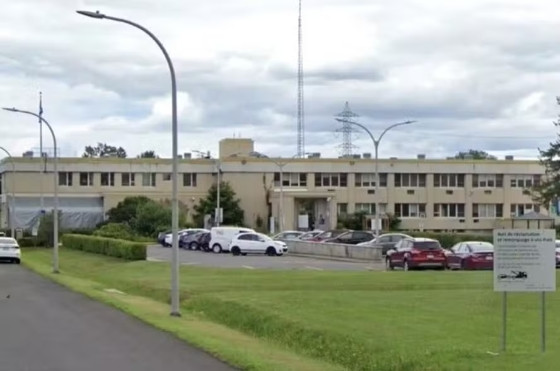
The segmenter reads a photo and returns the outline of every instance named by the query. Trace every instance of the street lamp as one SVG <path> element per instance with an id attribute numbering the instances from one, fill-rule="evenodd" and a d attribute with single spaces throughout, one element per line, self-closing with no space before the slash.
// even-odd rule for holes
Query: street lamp
<path id="1" fill-rule="evenodd" d="M 58 167 L 57 144 L 56 137 L 52 128 L 52 127 L 45 118 L 33 112 L 18 109 L 14 108 L 2 108 L 7 111 L 16 112 L 20 113 L 27 114 L 37 117 L 39 121 L 45 123 L 51 133 L 53 139 L 54 149 L 54 156 L 53 160 L 54 174 L 54 204 L 53 227 L 53 273 L 59 273 L 58 243 L 58 182 Z"/>
<path id="2" fill-rule="evenodd" d="M 377 139 L 373 135 L 368 128 L 359 123 L 343 119 L 336 118 L 337 121 L 350 124 L 355 125 L 361 128 L 367 132 L 372 140 L 375 148 L 375 234 L 377 238 L 379 235 L 379 192 L 378 194 L 379 185 L 378 158 L 378 150 L 379 144 L 384 135 L 390 130 L 394 128 L 399 126 L 411 124 L 417 122 L 414 120 L 412 120 L 396 123 L 387 127 L 381 134 Z"/>
<path id="3" fill-rule="evenodd" d="M 10 222 L 11 233 L 11 237 L 15 239 L 15 212 L 16 208 L 15 193 L 15 163 L 12 156 L 11 155 L 5 148 L 0 146 L 0 150 L 1 150 L 6 153 L 12 166 L 12 182 L 11 186 L 12 200 L 12 205 L 11 209 L 9 222 Z M 9 206 L 8 204 L 8 209 L 10 209 Z"/>
<path id="4" fill-rule="evenodd" d="M 82 11 L 81 10 L 76 13 L 93 18 L 100 19 L 106 19 L 127 24 L 139 29 L 144 32 L 157 44 L 164 56 L 169 67 L 171 78 L 172 108 L 172 243 L 171 292 L 171 316 L 180 316 L 179 299 L 179 274 L 178 251 L 178 222 L 179 218 L 178 195 L 178 153 L 177 94 L 176 79 L 173 65 L 169 55 L 163 45 L 155 35 L 147 29 L 140 25 L 131 21 L 106 15 L 98 12 Z"/>

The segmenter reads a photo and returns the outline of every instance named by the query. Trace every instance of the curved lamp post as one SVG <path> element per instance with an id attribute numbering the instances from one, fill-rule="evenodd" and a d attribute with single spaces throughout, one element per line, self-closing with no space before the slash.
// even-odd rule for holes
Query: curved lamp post
<path id="1" fill-rule="evenodd" d="M 5 148 L 0 146 L 0 150 L 1 150 L 6 153 L 11 163 L 12 169 L 12 182 L 11 187 L 12 201 L 12 205 L 10 215 L 10 219 L 11 237 L 15 239 L 15 212 L 16 208 L 15 193 L 15 163 L 12 156 L 11 155 Z"/>
<path id="2" fill-rule="evenodd" d="M 26 114 L 28 114 L 36 117 L 42 122 L 46 124 L 51 133 L 53 139 L 54 149 L 54 158 L 53 162 L 54 170 L 54 204 L 53 227 L 53 273 L 59 273 L 58 243 L 58 168 L 57 145 L 56 137 L 52 128 L 45 118 L 33 112 L 18 109 L 14 108 L 3 108 L 4 110 Z"/>
<path id="3" fill-rule="evenodd" d="M 178 219 L 179 214 L 178 199 L 178 169 L 177 110 L 177 93 L 175 71 L 171 60 L 164 46 L 154 34 L 144 27 L 131 21 L 106 15 L 98 12 L 86 11 L 80 10 L 76 13 L 96 19 L 105 19 L 114 21 L 124 23 L 139 29 L 148 35 L 159 47 L 165 58 L 169 68 L 171 77 L 172 103 L 172 200 L 172 238 L 171 295 L 171 316 L 180 316 L 179 301 L 179 282 L 178 243 Z"/>
<path id="4" fill-rule="evenodd" d="M 390 130 L 396 127 L 404 125 L 408 125 L 417 122 L 414 120 L 412 120 L 396 123 L 385 128 L 381 135 L 376 139 L 368 128 L 363 125 L 359 123 L 343 119 L 335 119 L 340 122 L 348 123 L 359 127 L 366 131 L 370 137 L 374 145 L 375 151 L 375 231 L 376 239 L 379 235 L 379 195 L 378 191 L 379 185 L 378 158 L 378 150 L 379 144 L 384 135 Z"/>

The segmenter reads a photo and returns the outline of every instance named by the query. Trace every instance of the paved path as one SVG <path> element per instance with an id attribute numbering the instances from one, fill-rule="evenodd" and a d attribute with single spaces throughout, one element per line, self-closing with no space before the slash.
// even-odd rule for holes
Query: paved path
<path id="1" fill-rule="evenodd" d="M 385 270 L 384 264 L 379 262 L 358 262 L 331 260 L 323 258 L 305 257 L 287 254 L 283 256 L 276 256 L 272 257 L 260 255 L 234 256 L 228 253 L 216 254 L 197 251 L 179 249 L 179 258 L 182 265 L 189 265 L 210 267 L 227 268 L 264 269 L 305 270 L 324 271 L 331 270 L 350 270 L 354 271 L 375 270 Z M 157 261 L 170 261 L 171 257 L 171 249 L 162 247 L 158 245 L 148 247 L 148 260 Z"/>
<path id="2" fill-rule="evenodd" d="M 0 263 L 0 370 L 13 371 L 148 371 L 160 370 L 171 371 L 223 371 L 233 369 L 200 350 L 192 347 L 168 334 L 153 328 L 117 310 L 70 291 L 29 271 L 21 266 Z"/>

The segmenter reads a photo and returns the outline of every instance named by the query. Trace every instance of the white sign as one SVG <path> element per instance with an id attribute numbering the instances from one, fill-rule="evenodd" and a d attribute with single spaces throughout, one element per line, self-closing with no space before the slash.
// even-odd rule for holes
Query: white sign
<path id="1" fill-rule="evenodd" d="M 555 230 L 550 229 L 542 230 L 514 229 L 499 229 L 494 231 L 494 291 L 520 292 L 537 291 L 556 291 Z"/>
<path id="2" fill-rule="evenodd" d="M 303 229 L 308 229 L 309 227 L 309 218 L 307 214 L 301 214 L 303 215 L 298 215 L 298 228 Z"/>

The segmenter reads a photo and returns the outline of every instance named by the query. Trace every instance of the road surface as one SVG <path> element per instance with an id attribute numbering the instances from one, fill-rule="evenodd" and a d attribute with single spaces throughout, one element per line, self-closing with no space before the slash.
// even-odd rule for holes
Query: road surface
<path id="1" fill-rule="evenodd" d="M 354 271 L 375 270 L 385 270 L 385 263 L 377 262 L 370 262 L 366 261 L 362 262 L 331 260 L 323 258 L 305 257 L 287 254 L 283 256 L 250 255 L 244 256 L 234 256 L 228 253 L 217 254 L 198 251 L 179 249 L 179 259 L 181 264 L 186 265 L 223 268 L 241 268 L 252 269 L 315 270 L 319 271 L 326 270 L 350 270 Z M 148 247 L 148 260 L 155 261 L 170 261 L 171 257 L 171 249 L 157 245 Z"/>
<path id="2" fill-rule="evenodd" d="M 29 271 L 22 266 L 0 263 L 0 370 L 19 371 L 95 371 L 103 370 L 140 371 L 164 370 L 169 371 L 224 371 L 233 369 L 205 353 L 166 333 L 153 328 L 117 310 L 70 291 Z"/>

